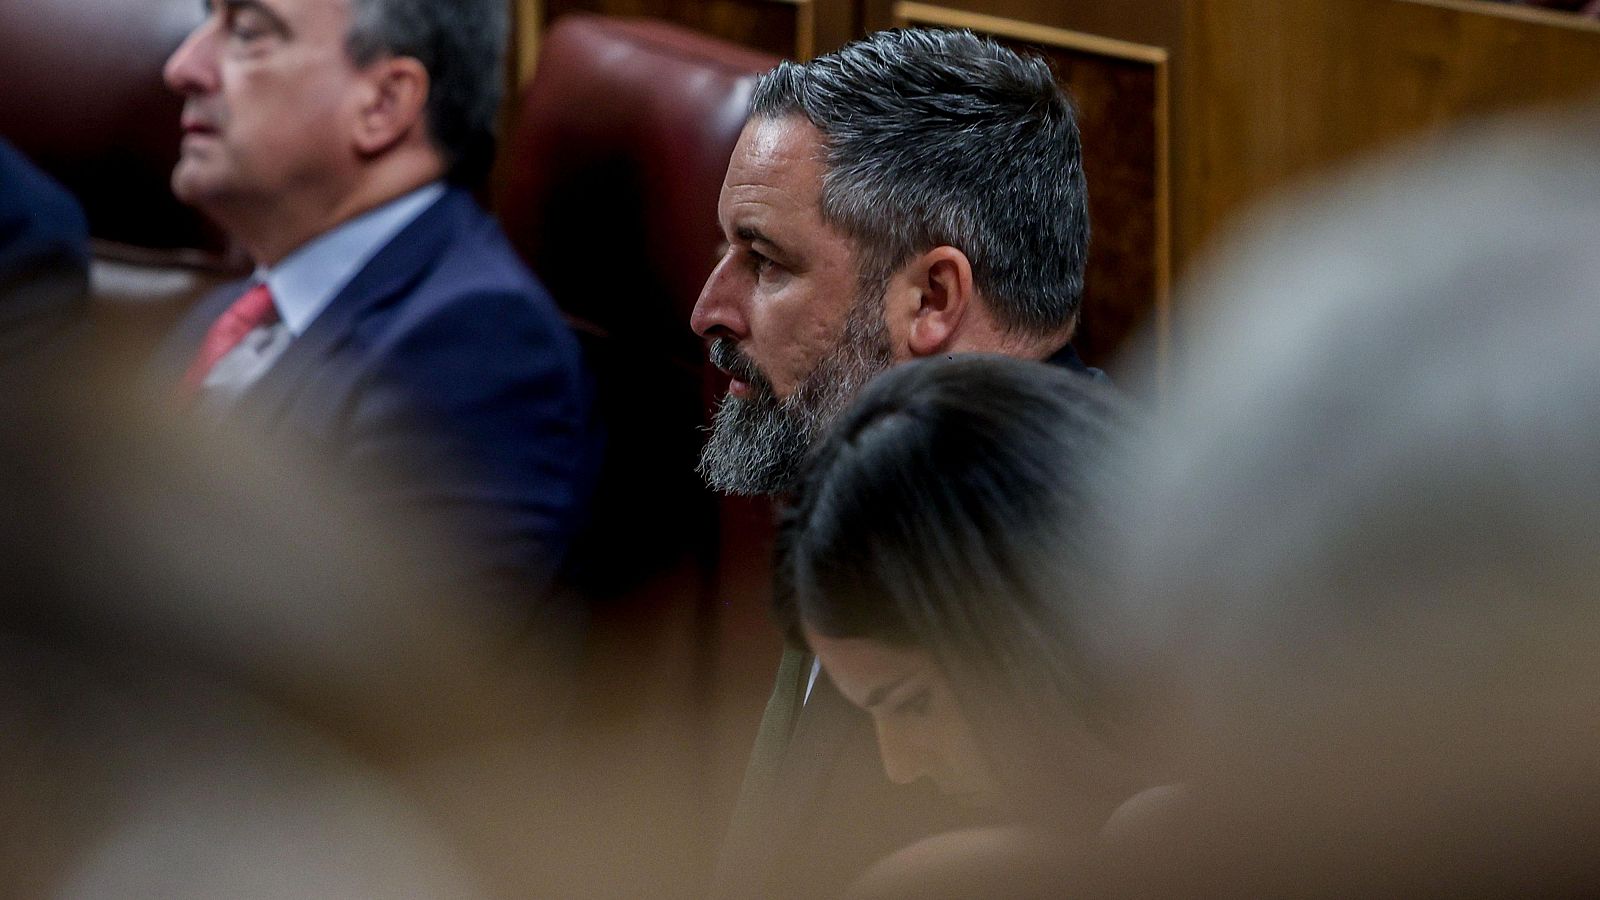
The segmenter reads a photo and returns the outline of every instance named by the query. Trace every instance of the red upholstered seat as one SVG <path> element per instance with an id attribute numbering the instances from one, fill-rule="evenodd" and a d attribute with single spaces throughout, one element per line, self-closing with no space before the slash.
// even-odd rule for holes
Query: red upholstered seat
<path id="1" fill-rule="evenodd" d="M 708 398 L 721 389 L 687 320 L 720 245 L 715 206 L 727 162 L 745 119 L 754 76 L 776 64 L 773 58 L 666 23 L 575 14 L 556 21 L 541 44 L 538 68 L 523 92 L 512 137 L 503 148 L 496 210 L 510 237 L 584 337 L 600 380 L 610 451 L 586 584 L 603 589 L 624 587 L 683 553 L 714 554 L 716 502 L 693 474 Z"/>
<path id="2" fill-rule="evenodd" d="M 622 806 L 578 810 L 572 820 L 604 821 L 604 845 L 654 848 L 653 864 L 629 851 L 623 884 L 582 883 L 584 892 L 685 894 L 708 873 L 712 850 L 721 836 L 778 655 L 778 638 L 765 609 L 770 580 L 770 517 L 765 502 L 725 501 L 704 487 L 694 469 L 711 400 L 726 387 L 687 322 L 721 241 L 715 212 L 722 179 L 746 114 L 755 76 L 778 60 L 664 23 L 573 14 L 557 21 L 541 43 L 538 67 L 519 102 L 516 126 L 501 152 L 496 209 L 509 234 L 579 331 L 599 383 L 599 406 L 609 437 L 591 533 L 580 544 L 570 581 L 597 603 L 587 670 L 574 704 L 581 720 L 602 734 L 638 735 L 635 754 L 611 772 L 626 770 L 628 783 L 611 785 Z"/>
<path id="3" fill-rule="evenodd" d="M 191 0 L 0 0 L 0 130 L 0 134 L 71 190 L 85 208 L 95 246 L 94 291 L 99 298 L 126 301 L 172 301 L 172 309 L 159 310 L 147 327 L 158 333 L 179 304 L 220 279 L 240 263 L 226 261 L 223 238 L 196 213 L 178 203 L 169 190 L 169 176 L 178 154 L 180 100 L 161 80 L 165 59 L 203 15 L 203 5 Z"/>
<path id="4" fill-rule="evenodd" d="M 204 12 L 194 0 L 0 0 L 0 79 L 7 87 L 0 95 L 0 133 L 80 196 L 96 237 L 150 248 L 217 247 L 214 236 L 205 231 L 198 216 L 178 203 L 168 188 L 169 173 L 177 159 L 181 99 L 162 84 L 163 62 Z"/>
<path id="5" fill-rule="evenodd" d="M 506 178 L 497 206 L 508 232 L 568 313 L 621 338 L 648 340 L 687 360 L 698 361 L 704 354 L 686 325 L 719 241 L 715 220 L 717 194 L 733 146 L 745 120 L 753 76 L 776 64 L 776 59 L 662 22 L 570 15 L 556 22 L 542 43 L 537 71 L 523 93 L 515 135 L 503 152 Z"/>

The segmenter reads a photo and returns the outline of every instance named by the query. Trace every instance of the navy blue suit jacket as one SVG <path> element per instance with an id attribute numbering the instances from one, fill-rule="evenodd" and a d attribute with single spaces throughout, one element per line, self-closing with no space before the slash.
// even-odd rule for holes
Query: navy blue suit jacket
<path id="1" fill-rule="evenodd" d="M 465 191 L 452 188 L 378 252 L 232 408 L 230 419 L 301 443 L 381 506 L 422 514 L 465 537 L 479 555 L 470 561 L 481 573 L 546 584 L 581 523 L 600 453 L 590 414 L 591 390 L 578 345 L 547 293 L 519 260 L 498 226 Z M 163 350 L 164 378 L 174 385 L 212 323 L 245 289 L 233 284 L 202 300 L 177 329 Z"/>
<path id="2" fill-rule="evenodd" d="M 85 216 L 73 195 L 4 141 L 0 139 L 0 362 L 10 361 L 19 355 L 38 356 L 77 323 L 87 309 L 89 237 Z"/>

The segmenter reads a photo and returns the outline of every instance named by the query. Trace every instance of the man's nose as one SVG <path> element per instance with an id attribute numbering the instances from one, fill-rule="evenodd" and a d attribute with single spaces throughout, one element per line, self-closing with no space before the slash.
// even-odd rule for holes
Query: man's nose
<path id="1" fill-rule="evenodd" d="M 185 95 L 215 91 L 217 84 L 217 28 L 214 17 L 210 17 L 195 28 L 171 55 L 164 66 L 163 74 L 166 84 L 174 91 Z"/>
<path id="2" fill-rule="evenodd" d="M 690 325 L 697 334 L 707 339 L 726 336 L 742 339 L 748 336 L 748 329 L 742 312 L 748 291 L 735 271 L 731 253 L 720 260 L 707 280 L 691 314 Z"/>

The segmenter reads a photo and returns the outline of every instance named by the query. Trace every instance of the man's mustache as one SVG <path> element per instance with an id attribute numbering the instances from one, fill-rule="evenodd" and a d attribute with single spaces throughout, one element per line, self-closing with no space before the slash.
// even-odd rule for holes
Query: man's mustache
<path id="1" fill-rule="evenodd" d="M 770 381 L 751 359 L 740 351 L 735 341 L 726 337 L 716 338 L 711 345 L 709 355 L 711 363 L 726 372 L 734 378 L 747 383 L 759 394 L 770 394 L 772 390 Z"/>

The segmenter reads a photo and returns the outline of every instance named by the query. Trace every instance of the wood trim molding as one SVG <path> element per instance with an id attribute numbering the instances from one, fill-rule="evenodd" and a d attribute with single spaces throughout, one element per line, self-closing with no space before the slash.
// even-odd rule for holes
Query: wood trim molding
<path id="1" fill-rule="evenodd" d="M 1393 0 L 1393 2 L 1402 2 L 1479 15 L 1484 15 L 1522 22 L 1600 33 L 1600 21 L 1579 16 L 1568 12 L 1486 0 Z"/>
<path id="2" fill-rule="evenodd" d="M 915 2 L 897 2 L 894 8 L 894 19 L 897 25 L 929 25 L 953 28 L 964 28 L 1017 40 L 1060 47 L 1078 51 L 1161 66 L 1168 62 L 1168 51 L 1164 48 L 1007 18 Z"/>
<path id="3" fill-rule="evenodd" d="M 816 55 L 816 12 L 814 0 L 782 0 L 796 6 L 796 45 L 794 50 L 796 61 L 807 61 Z"/>
<path id="4" fill-rule="evenodd" d="M 516 70 L 516 81 L 518 85 L 524 84 L 532 75 L 536 66 L 542 33 L 542 27 L 544 12 L 542 0 L 514 0 L 515 24 Z"/>

